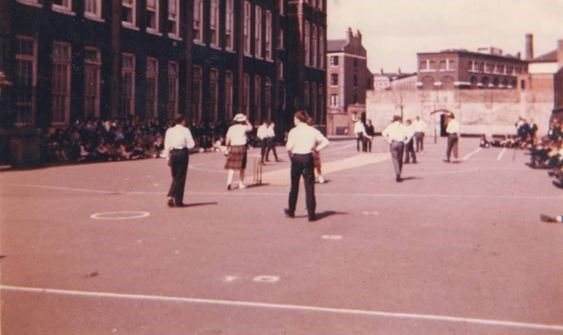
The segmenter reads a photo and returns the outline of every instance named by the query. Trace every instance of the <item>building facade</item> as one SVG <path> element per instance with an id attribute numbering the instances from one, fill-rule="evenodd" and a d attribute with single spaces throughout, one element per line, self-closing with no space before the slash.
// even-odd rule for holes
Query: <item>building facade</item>
<path id="1" fill-rule="evenodd" d="M 213 122 L 229 120 L 238 112 L 245 113 L 256 125 L 267 118 L 289 127 L 292 113 L 299 108 L 308 109 L 319 124 L 324 124 L 325 114 L 323 104 L 318 103 L 318 96 L 324 96 L 325 84 L 324 56 L 326 36 L 326 0 L 5 0 L 0 11 L 0 70 L 4 72 L 13 85 L 4 89 L 0 122 L 2 127 L 21 127 L 40 128 L 64 126 L 76 119 L 95 117 L 106 119 L 115 117 L 170 118 L 176 113 L 184 113 L 192 122 Z"/>
<path id="2" fill-rule="evenodd" d="M 518 76 L 527 72 L 527 62 L 515 56 L 506 55 L 498 48 L 491 47 L 489 48 L 480 48 L 478 52 L 463 50 L 446 50 L 438 52 L 418 53 L 418 87 L 423 90 L 432 90 L 441 89 L 445 90 L 458 89 L 516 89 L 518 85 Z"/>
<path id="3" fill-rule="evenodd" d="M 365 105 L 366 91 L 373 89 L 373 76 L 367 65 L 367 52 L 362 43 L 362 34 L 358 31 L 354 34 L 350 27 L 347 32 L 347 38 L 342 40 L 332 40 L 328 42 L 326 80 L 328 85 L 327 96 L 327 130 L 329 134 L 335 134 L 342 135 L 348 133 L 353 121 L 348 112 L 349 105 Z"/>

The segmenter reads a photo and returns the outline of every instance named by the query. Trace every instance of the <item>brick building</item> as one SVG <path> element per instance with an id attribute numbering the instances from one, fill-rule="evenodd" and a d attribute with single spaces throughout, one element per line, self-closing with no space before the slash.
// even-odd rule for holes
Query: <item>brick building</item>
<path id="1" fill-rule="evenodd" d="M 527 62 L 518 57 L 504 54 L 499 48 L 489 47 L 491 48 L 480 48 L 477 52 L 456 49 L 425 53 L 418 53 L 418 87 L 423 90 L 431 90 L 440 89 L 444 90 L 459 89 L 516 89 L 518 76 L 527 72 Z"/>
<path id="2" fill-rule="evenodd" d="M 230 120 L 236 112 L 246 113 L 255 124 L 269 117 L 281 125 L 290 126 L 290 117 L 297 108 L 306 108 L 314 114 L 318 123 L 324 124 L 324 99 L 325 81 L 324 58 L 326 35 L 326 0 L 46 0 L 5 0 L 0 3 L 0 69 L 14 85 L 3 89 L 0 114 L 1 128 L 19 127 L 40 128 L 65 125 L 77 118 L 128 116 L 167 118 L 180 111 L 196 122 Z"/>
<path id="3" fill-rule="evenodd" d="M 358 31 L 354 34 L 350 27 L 347 32 L 347 38 L 342 40 L 332 40 L 328 42 L 326 79 L 328 87 L 327 92 L 327 100 L 328 104 L 327 113 L 327 132 L 330 134 L 345 134 L 350 129 L 352 122 L 351 116 L 348 112 L 349 106 L 354 106 L 358 105 L 365 106 L 366 91 L 373 89 L 373 76 L 367 65 L 367 53 L 362 44 L 362 34 Z"/>

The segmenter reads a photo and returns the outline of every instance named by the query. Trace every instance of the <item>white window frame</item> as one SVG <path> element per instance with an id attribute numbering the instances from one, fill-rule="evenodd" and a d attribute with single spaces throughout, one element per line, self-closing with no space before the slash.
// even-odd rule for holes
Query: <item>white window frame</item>
<path id="1" fill-rule="evenodd" d="M 199 123 L 202 119 L 203 113 L 203 70 L 202 66 L 198 65 L 193 65 L 192 72 L 192 92 L 190 93 L 192 96 L 192 102 L 194 114 L 194 121 Z M 194 98 L 197 92 L 197 100 Z M 197 86 L 197 91 L 195 90 Z"/>
<path id="2" fill-rule="evenodd" d="M 122 62 L 121 71 L 121 75 L 120 102 L 120 108 L 123 107 L 123 102 L 124 98 L 130 99 L 129 104 L 129 110 L 120 110 L 121 115 L 135 115 L 136 82 L 135 78 L 136 66 L 136 59 L 134 54 L 123 53 L 121 54 Z M 131 78 L 131 96 L 124 96 L 123 94 L 128 92 L 123 92 L 123 87 L 124 79 L 128 74 Z M 125 59 L 131 59 L 131 67 L 124 67 Z"/>
<path id="3" fill-rule="evenodd" d="M 137 4 L 137 0 L 122 0 L 122 6 L 121 10 L 123 10 L 123 7 L 127 8 L 131 12 L 132 22 L 126 21 L 122 21 L 122 26 L 128 28 L 134 29 L 138 29 L 137 26 L 137 15 L 136 10 Z"/>
<path id="4" fill-rule="evenodd" d="M 330 97 L 330 106 L 333 107 L 339 107 L 339 95 L 337 94 L 331 94 Z"/>
<path id="5" fill-rule="evenodd" d="M 305 20 L 304 25 L 304 38 L 303 36 L 304 42 L 304 53 L 305 61 L 304 59 L 305 66 L 309 66 L 310 64 L 310 54 L 311 56 L 310 49 L 310 24 L 308 20 Z"/>
<path id="6" fill-rule="evenodd" d="M 285 0 L 278 0 L 278 13 L 280 16 L 284 16 L 285 14 Z"/>
<path id="7" fill-rule="evenodd" d="M 150 33 L 160 35 L 160 0 L 146 0 L 146 12 L 145 14 L 148 20 L 149 15 L 149 11 L 150 12 L 154 13 L 154 21 L 155 27 L 150 27 L 147 21 L 146 27 L 146 31 Z M 149 7 L 149 1 L 153 1 L 155 6 L 152 8 Z"/>
<path id="8" fill-rule="evenodd" d="M 251 19 L 252 7 L 249 1 L 245 1 L 244 6 L 244 23 L 243 27 L 244 41 L 244 55 L 247 56 L 251 56 L 251 36 L 250 32 L 251 26 Z"/>
<path id="9" fill-rule="evenodd" d="M 62 125 L 68 123 L 70 116 L 70 107 L 71 85 L 72 52 L 72 48 L 70 44 L 65 42 L 53 41 L 53 49 L 51 57 L 53 67 L 52 71 L 51 80 L 52 114 L 52 125 Z M 57 99 L 55 99 L 55 93 L 61 93 L 56 95 L 63 98 L 62 112 L 55 110 L 55 106 Z M 66 55 L 60 58 L 56 58 L 55 51 L 56 47 L 66 48 Z M 63 92 L 55 92 L 55 89 L 53 85 L 57 85 L 61 83 L 61 80 L 65 80 L 66 84 Z M 63 69 L 64 73 L 57 73 L 56 69 L 57 65 L 64 67 Z M 62 119 L 57 119 L 58 115 L 62 117 Z"/>
<path id="10" fill-rule="evenodd" d="M 19 3 L 30 6 L 41 8 L 43 7 L 42 2 L 41 0 L 15 0 Z"/>
<path id="11" fill-rule="evenodd" d="M 255 75 L 254 78 L 254 99 L 253 103 L 254 111 L 254 122 L 261 122 L 261 110 L 262 104 L 261 106 L 262 98 L 261 94 L 262 92 L 262 79 L 260 75 Z"/>
<path id="12" fill-rule="evenodd" d="M 219 0 L 210 0 L 210 20 L 209 24 L 210 34 L 210 46 L 215 48 L 219 48 L 220 34 L 220 21 Z"/>
<path id="13" fill-rule="evenodd" d="M 203 21 L 204 20 L 203 13 L 203 0 L 194 0 L 193 19 L 193 25 L 194 33 L 193 40 L 195 43 L 202 44 L 203 42 L 203 30 L 204 26 Z"/>
<path id="14" fill-rule="evenodd" d="M 88 19 L 97 21 L 104 22 L 104 21 L 102 17 L 102 1 L 100 0 L 85 0 L 84 3 L 84 14 L 85 18 L 89 18 Z M 94 7 L 95 7 L 93 13 L 92 11 L 88 11 L 88 6 L 90 5 Z"/>
<path id="15" fill-rule="evenodd" d="M 318 62 L 319 69 L 320 68 L 324 68 L 325 64 L 325 37 L 324 28 L 320 26 L 318 28 L 319 41 Z"/>
<path id="16" fill-rule="evenodd" d="M 311 66 L 313 67 L 317 67 L 317 55 L 318 49 L 317 31 L 317 27 L 315 24 L 311 24 L 311 34 L 312 38 L 311 47 L 311 58 L 312 56 L 311 62 Z"/>
<path id="17" fill-rule="evenodd" d="M 234 51 L 234 37 L 235 33 L 234 26 L 234 0 L 226 0 L 225 29 L 225 49 L 229 51 Z"/>
<path id="18" fill-rule="evenodd" d="M 263 53 L 262 34 L 263 24 L 262 9 L 260 6 L 256 6 L 255 9 L 255 21 L 254 44 L 254 54 L 255 58 L 262 59 L 263 57 Z"/>
<path id="19" fill-rule="evenodd" d="M 15 56 L 16 62 L 15 74 L 14 79 L 20 78 L 18 76 L 19 62 L 24 62 L 31 63 L 31 87 L 28 88 L 31 90 L 30 112 L 29 119 L 25 119 L 20 113 L 20 107 L 22 105 L 16 94 L 15 100 L 16 118 L 16 127 L 31 126 L 35 124 L 35 118 L 37 107 L 37 99 L 36 95 L 38 70 L 38 52 L 37 41 L 35 38 L 28 36 L 17 35 L 16 38 L 18 42 L 32 42 L 32 54 L 18 54 L 17 52 Z M 17 84 L 16 80 L 14 80 L 14 86 L 18 85 Z"/>
<path id="20" fill-rule="evenodd" d="M 278 65 L 278 80 L 284 80 L 284 64 L 283 60 L 279 60 Z"/>
<path id="21" fill-rule="evenodd" d="M 276 48 L 279 50 L 283 50 L 284 48 L 284 31 L 282 27 L 278 25 L 277 30 L 277 43 Z"/>
<path id="22" fill-rule="evenodd" d="M 60 5 L 53 2 L 52 3 L 52 9 L 53 11 L 69 15 L 75 15 L 75 14 L 72 10 L 72 0 L 62 0 L 62 4 Z"/>
<path id="23" fill-rule="evenodd" d="M 225 90 L 224 88 L 225 94 L 225 119 L 229 120 L 232 119 L 233 115 L 234 93 L 234 76 L 232 71 L 226 71 L 225 74 Z"/>
<path id="24" fill-rule="evenodd" d="M 168 61 L 168 87 L 167 110 L 166 112 L 168 117 L 172 118 L 178 113 L 179 109 L 179 74 L 180 72 L 179 63 L 175 61 Z"/>
<path id="25" fill-rule="evenodd" d="M 100 117 L 101 95 L 101 69 L 102 65 L 101 58 L 101 53 L 100 49 L 91 47 L 85 47 L 85 51 L 95 53 L 95 58 L 94 60 L 84 57 L 84 64 L 85 62 L 84 69 L 85 73 L 84 74 L 84 112 L 85 116 L 88 109 L 87 102 L 88 80 L 87 82 L 88 77 L 86 74 L 86 69 L 90 66 L 95 69 L 95 73 L 94 84 L 95 86 L 94 103 L 92 116 L 96 117 Z"/>
<path id="26" fill-rule="evenodd" d="M 248 73 L 244 73 L 243 80 L 243 109 L 245 114 L 249 116 L 250 108 L 250 77 Z"/>
<path id="27" fill-rule="evenodd" d="M 272 93 L 273 89 L 272 85 L 272 81 L 269 77 L 265 77 L 264 80 L 264 100 L 265 118 L 267 119 L 271 119 L 272 113 Z"/>
<path id="28" fill-rule="evenodd" d="M 180 9 L 180 4 L 179 0 L 168 0 L 169 5 L 168 6 L 168 16 L 167 14 L 168 21 L 168 25 L 166 28 L 168 31 L 168 37 L 181 40 L 180 31 L 180 18 L 181 16 L 179 15 Z M 176 11 L 171 13 L 170 8 L 171 8 L 170 3 L 174 3 L 175 5 Z M 174 27 L 173 30 L 170 30 L 170 26 L 171 22 L 175 22 L 173 23 Z"/>
<path id="29" fill-rule="evenodd" d="M 272 55 L 273 57 L 272 44 L 273 29 L 272 20 L 272 12 L 268 10 L 266 10 L 265 21 L 265 34 L 264 38 L 265 42 L 264 52 L 265 58 L 268 62 L 273 60 Z"/>
<path id="30" fill-rule="evenodd" d="M 209 104 L 211 115 L 211 121 L 217 121 L 219 117 L 219 68 L 211 68 L 209 71 Z"/>
<path id="31" fill-rule="evenodd" d="M 146 61 L 145 76 L 146 83 L 145 84 L 145 117 L 158 117 L 159 93 L 159 63 L 157 58 L 151 57 L 147 57 Z M 153 98 L 153 102 L 149 105 L 149 101 L 148 97 L 152 94 Z M 150 91 L 150 87 L 148 84 L 152 81 L 154 81 L 154 86 L 152 87 L 152 91 Z"/>

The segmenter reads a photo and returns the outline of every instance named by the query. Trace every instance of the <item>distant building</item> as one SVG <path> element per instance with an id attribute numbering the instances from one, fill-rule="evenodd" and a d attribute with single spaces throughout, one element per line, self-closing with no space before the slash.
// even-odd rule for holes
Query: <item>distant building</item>
<path id="1" fill-rule="evenodd" d="M 328 109 L 327 114 L 327 132 L 330 134 L 345 134 L 349 132 L 352 122 L 351 116 L 348 112 L 349 106 L 356 106 L 354 111 L 358 111 L 357 105 L 364 106 L 366 97 L 366 91 L 373 89 L 373 76 L 367 66 L 367 53 L 362 44 L 362 34 L 358 31 L 354 34 L 350 27 L 347 32 L 347 38 L 342 40 L 332 40 L 328 41 L 327 55 L 327 83 L 328 87 L 327 92 Z"/>
<path id="2" fill-rule="evenodd" d="M 558 69 L 554 76 L 554 105 L 553 116 L 563 120 L 563 40 L 558 40 L 558 49 L 556 50 L 557 58 L 557 65 Z"/>
<path id="3" fill-rule="evenodd" d="M 190 121 L 199 122 L 229 121 L 235 113 L 242 112 L 254 123 L 270 118 L 281 126 L 291 127 L 293 111 L 305 107 L 320 125 L 325 123 L 325 100 L 326 0 L 90 0 L 76 1 L 6 0 L 0 2 L 0 69 L 13 84 L 4 88 L 0 105 L 0 128 L 18 127 L 41 128 L 64 126 L 77 118 L 152 117 L 168 118 L 178 112 L 186 115 Z"/>
<path id="4" fill-rule="evenodd" d="M 397 73 L 385 73 L 382 68 L 379 73 L 373 73 L 373 88 L 375 91 L 392 90 L 403 89 L 401 90 L 409 89 L 416 90 L 417 86 L 417 73 L 403 73 L 400 68 Z"/>
<path id="5" fill-rule="evenodd" d="M 527 62 L 518 57 L 504 54 L 500 48 L 488 47 L 476 52 L 459 49 L 453 49 L 436 52 L 418 53 L 418 88 L 424 90 L 431 90 L 440 89 L 444 90 L 459 89 L 516 89 L 518 76 L 527 72 Z"/>

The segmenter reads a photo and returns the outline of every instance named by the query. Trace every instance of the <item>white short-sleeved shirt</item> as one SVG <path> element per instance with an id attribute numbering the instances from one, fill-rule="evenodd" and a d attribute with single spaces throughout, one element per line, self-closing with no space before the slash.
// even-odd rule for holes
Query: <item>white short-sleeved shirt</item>
<path id="1" fill-rule="evenodd" d="M 290 130 L 286 146 L 286 150 L 291 152 L 294 154 L 310 154 L 315 149 L 319 151 L 325 148 L 329 144 L 329 140 L 318 130 L 304 123 L 299 123 L 297 126 Z"/>
<path id="2" fill-rule="evenodd" d="M 226 136 L 226 143 L 229 145 L 246 145 L 247 139 L 246 133 L 252 130 L 252 126 L 249 125 L 235 124 L 228 129 Z"/>

